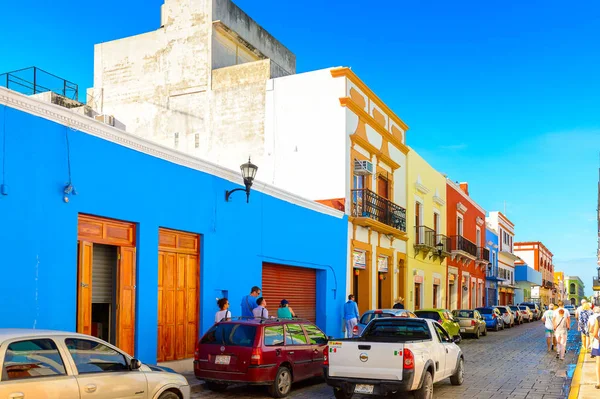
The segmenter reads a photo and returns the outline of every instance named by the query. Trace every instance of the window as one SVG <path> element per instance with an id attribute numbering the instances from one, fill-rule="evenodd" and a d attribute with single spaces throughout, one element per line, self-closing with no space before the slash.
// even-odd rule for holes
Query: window
<path id="1" fill-rule="evenodd" d="M 476 229 L 476 244 L 478 248 L 481 247 L 481 230 L 478 226 Z"/>
<path id="2" fill-rule="evenodd" d="M 265 327 L 264 332 L 264 344 L 267 346 L 276 346 L 283 345 L 284 341 L 284 330 L 283 325 L 279 326 Z"/>
<path id="3" fill-rule="evenodd" d="M 328 339 L 326 335 L 316 326 L 312 324 L 304 324 L 304 328 L 308 337 L 310 344 L 317 345 L 323 345 L 327 343 Z"/>
<path id="4" fill-rule="evenodd" d="M 35 339 L 23 341 L 14 342 L 9 345 L 6 351 L 3 366 L 3 381 L 66 375 L 63 361 L 53 340 L 49 339 Z"/>
<path id="5" fill-rule="evenodd" d="M 434 326 L 439 337 L 440 335 L 441 337 L 441 342 L 446 342 L 450 341 L 450 337 L 443 327 L 436 323 L 434 323 Z"/>
<path id="6" fill-rule="evenodd" d="M 369 325 L 363 335 L 367 339 L 375 342 L 380 341 L 386 342 L 387 341 L 396 343 L 417 340 L 431 340 L 431 335 L 429 329 L 425 321 L 415 319 L 403 318 L 392 320 L 388 319 L 374 322 Z"/>
<path id="7" fill-rule="evenodd" d="M 440 321 L 441 317 L 438 312 L 426 311 L 415 311 L 415 313 L 419 318 L 432 319 L 430 320 Z"/>
<path id="8" fill-rule="evenodd" d="M 286 345 L 304 345 L 308 343 L 304 334 L 304 332 L 299 324 L 287 324 L 286 327 L 286 340 L 285 338 Z"/>
<path id="9" fill-rule="evenodd" d="M 394 317 L 394 315 L 390 313 L 381 313 L 370 312 L 363 314 L 363 315 L 360 320 L 360 323 L 365 325 L 369 323 L 372 320 L 376 318 L 387 317 Z"/>
<path id="10" fill-rule="evenodd" d="M 463 236 L 463 220 L 461 216 L 458 216 L 457 221 L 457 235 Z"/>
<path id="11" fill-rule="evenodd" d="M 76 365 L 79 374 L 126 371 L 129 370 L 129 365 L 124 355 L 107 346 L 95 341 L 83 339 L 66 339 L 65 343 Z"/>
<path id="12" fill-rule="evenodd" d="M 439 285 L 433 285 L 433 306 L 434 308 L 438 308 L 438 301 L 439 289 Z"/>
<path id="13" fill-rule="evenodd" d="M 202 344 L 210 344 L 232 346 L 252 347 L 254 343 L 256 332 L 256 326 L 238 324 L 228 323 L 222 323 L 213 326 L 205 335 L 200 342 Z"/>
<path id="14" fill-rule="evenodd" d="M 420 225 L 421 227 L 422 223 L 422 205 L 419 201 L 415 202 L 415 217 L 416 239 L 416 243 L 420 244 L 424 243 L 424 231 L 421 231 Z"/>
<path id="15" fill-rule="evenodd" d="M 434 219 L 433 217 L 434 223 L 434 229 L 436 237 L 436 244 L 437 242 L 437 237 L 440 233 L 440 214 L 436 212 L 434 212 Z"/>

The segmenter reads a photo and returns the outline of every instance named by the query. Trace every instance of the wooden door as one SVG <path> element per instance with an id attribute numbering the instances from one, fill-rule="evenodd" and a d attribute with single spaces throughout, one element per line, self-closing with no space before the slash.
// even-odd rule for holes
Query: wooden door
<path id="1" fill-rule="evenodd" d="M 419 283 L 415 283 L 414 287 L 415 293 L 415 310 L 419 310 L 421 307 L 421 284 Z"/>
<path id="2" fill-rule="evenodd" d="M 92 271 L 93 249 L 93 243 L 86 241 L 79 241 L 78 246 L 79 255 L 78 264 L 77 297 L 77 332 L 84 334 L 91 335 L 91 322 L 92 300 Z"/>
<path id="3" fill-rule="evenodd" d="M 389 187 L 388 180 L 380 176 L 378 176 L 377 181 L 377 194 L 382 197 L 389 199 Z"/>
<path id="4" fill-rule="evenodd" d="M 158 338 L 157 361 L 168 361 L 184 359 L 193 357 L 198 338 L 199 320 L 199 235 L 164 229 L 159 230 L 158 297 Z"/>
<path id="5" fill-rule="evenodd" d="M 119 261 L 117 273 L 117 325 L 116 346 L 132 356 L 134 356 L 135 330 L 136 294 L 136 252 L 134 247 L 119 247 Z"/>
<path id="6" fill-rule="evenodd" d="M 421 222 L 421 205 L 419 202 L 415 202 L 415 220 L 416 238 L 416 242 L 417 244 L 421 244 L 423 239 L 422 234 L 424 234 L 424 230 L 422 233 L 420 228 Z"/>

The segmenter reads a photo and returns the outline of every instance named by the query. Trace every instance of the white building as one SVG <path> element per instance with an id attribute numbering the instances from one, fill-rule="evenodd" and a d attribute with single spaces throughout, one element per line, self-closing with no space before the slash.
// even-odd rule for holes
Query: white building
<path id="1" fill-rule="evenodd" d="M 519 289 L 515 285 L 515 263 L 519 258 L 513 252 L 513 245 L 515 233 L 514 228 L 514 224 L 504 215 L 500 211 L 489 212 L 489 215 L 485 218 L 489 226 L 498 232 L 498 277 L 503 280 L 499 285 L 499 305 L 513 304 L 515 295 L 515 289 Z"/>

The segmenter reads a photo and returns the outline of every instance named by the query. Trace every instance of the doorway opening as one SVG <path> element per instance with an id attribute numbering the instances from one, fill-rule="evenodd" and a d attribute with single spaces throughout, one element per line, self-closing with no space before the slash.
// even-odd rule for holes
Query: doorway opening
<path id="1" fill-rule="evenodd" d="M 439 285 L 433 285 L 433 308 L 438 308 L 439 304 L 438 300 L 439 292 Z"/>
<path id="2" fill-rule="evenodd" d="M 92 266 L 92 288 L 91 335 L 104 340 L 114 345 L 116 344 L 116 339 L 115 332 L 117 303 L 116 292 L 116 285 L 118 254 L 118 247 L 104 244 L 92 244 L 92 251 L 93 255 Z"/>
<path id="3" fill-rule="evenodd" d="M 415 310 L 417 310 L 421 309 L 421 283 L 415 283 L 414 288 L 414 292 L 415 297 L 414 301 L 415 305 Z"/>

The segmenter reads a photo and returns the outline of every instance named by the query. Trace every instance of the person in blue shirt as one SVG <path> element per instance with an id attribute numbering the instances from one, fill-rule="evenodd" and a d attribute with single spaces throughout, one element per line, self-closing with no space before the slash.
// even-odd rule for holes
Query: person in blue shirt
<path id="1" fill-rule="evenodd" d="M 359 312 L 358 307 L 354 299 L 355 298 L 353 294 L 348 295 L 348 301 L 344 305 L 344 318 L 346 325 L 346 338 L 352 338 L 353 330 L 356 325 L 357 325 L 359 316 Z"/>
<path id="2" fill-rule="evenodd" d="M 253 286 L 249 295 L 242 297 L 241 306 L 241 313 L 242 317 L 253 318 L 253 310 L 258 306 L 256 300 L 259 296 L 262 290 L 257 286 Z"/>

